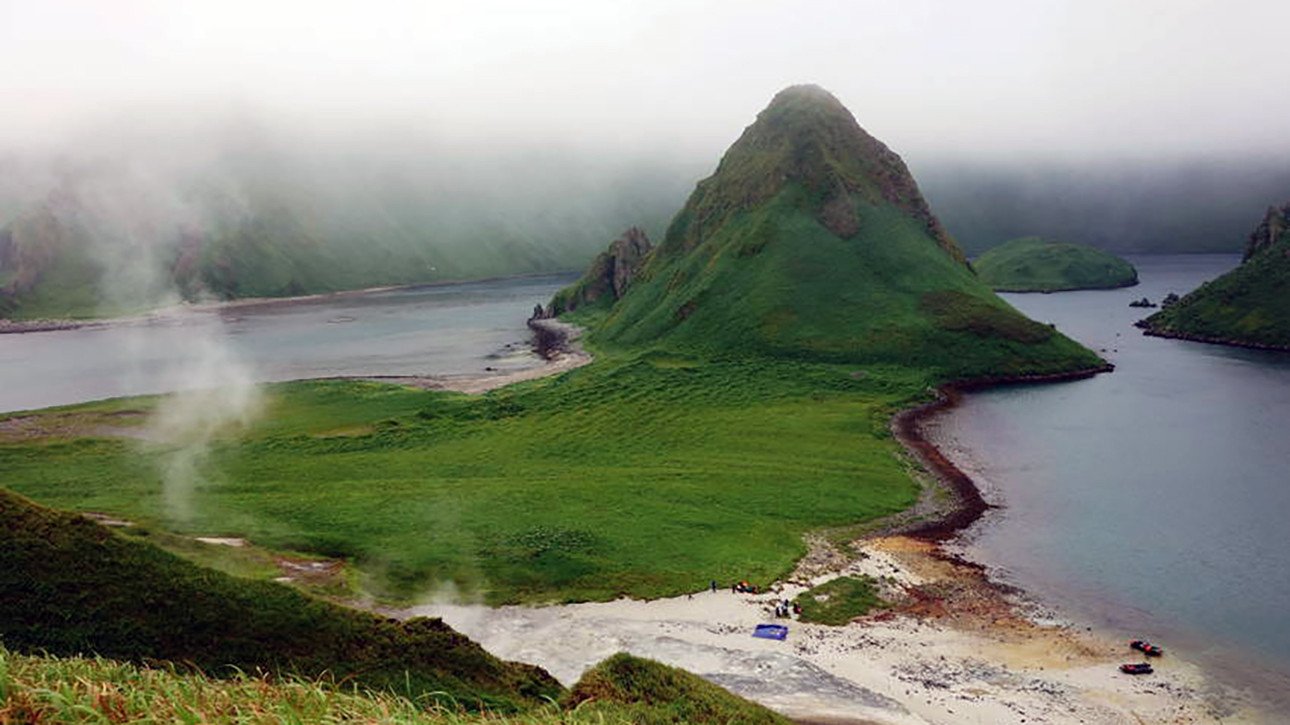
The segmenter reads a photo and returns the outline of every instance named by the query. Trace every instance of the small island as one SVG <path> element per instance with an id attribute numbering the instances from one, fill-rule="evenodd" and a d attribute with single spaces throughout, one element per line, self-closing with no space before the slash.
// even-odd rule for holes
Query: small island
<path id="1" fill-rule="evenodd" d="M 989 250 L 972 263 L 981 281 L 1000 292 L 1049 292 L 1128 287 L 1138 284 L 1137 271 L 1130 263 L 1116 256 L 1088 245 L 1057 242 L 1033 236 L 1011 240 Z"/>
<path id="2" fill-rule="evenodd" d="M 1202 285 L 1173 304 L 1163 305 L 1161 310 L 1137 324 L 1149 335 L 1265 349 L 1290 350 L 1290 202 L 1280 207 L 1269 207 L 1263 220 L 1249 237 L 1241 264 L 1231 271 Z"/>

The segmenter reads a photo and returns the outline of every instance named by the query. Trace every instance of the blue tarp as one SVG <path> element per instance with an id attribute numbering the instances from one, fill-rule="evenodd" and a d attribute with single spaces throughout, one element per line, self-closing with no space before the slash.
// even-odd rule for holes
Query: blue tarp
<path id="1" fill-rule="evenodd" d="M 760 624 L 755 627 L 753 634 L 754 637 L 781 640 L 785 640 L 788 633 L 788 627 L 784 625 L 770 624 Z"/>

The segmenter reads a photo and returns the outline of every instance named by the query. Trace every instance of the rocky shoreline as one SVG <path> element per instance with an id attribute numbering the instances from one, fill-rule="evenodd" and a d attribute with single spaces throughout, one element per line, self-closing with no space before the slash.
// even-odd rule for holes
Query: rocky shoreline
<path id="1" fill-rule="evenodd" d="M 947 383 L 938 387 L 933 401 L 901 411 L 892 418 L 890 427 L 895 439 L 953 494 L 956 500 L 953 508 L 930 520 L 899 528 L 898 533 L 934 542 L 944 541 L 970 526 L 992 507 L 983 497 L 975 482 L 946 456 L 920 429 L 923 422 L 952 408 L 959 403 L 964 393 L 993 387 L 1074 381 L 1113 371 L 1114 365 L 1107 363 L 1101 366 L 1063 373 L 1010 376 L 988 376 Z"/>
<path id="2" fill-rule="evenodd" d="M 1242 348 L 1278 352 L 1290 352 L 1290 345 L 1279 345 L 1234 339 L 1207 336 L 1152 327 L 1147 325 L 1141 321 L 1135 325 L 1143 330 L 1145 336 L 1169 339 L 1176 339 L 1200 343 Z"/>
<path id="3" fill-rule="evenodd" d="M 17 321 L 6 319 L 0 319 L 0 334 L 18 334 L 108 327 L 113 323 L 109 321 L 48 320 L 29 320 Z"/>

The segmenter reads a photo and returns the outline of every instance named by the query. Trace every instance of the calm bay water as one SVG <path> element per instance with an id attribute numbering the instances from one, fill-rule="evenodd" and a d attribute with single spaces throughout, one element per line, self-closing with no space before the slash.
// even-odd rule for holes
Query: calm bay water
<path id="1" fill-rule="evenodd" d="M 93 329 L 0 335 L 0 411 L 16 411 L 128 395 L 168 392 L 203 382 L 189 373 L 214 352 L 259 382 L 343 375 L 464 374 L 523 368 L 538 363 L 528 350 L 525 322 L 535 304 L 544 303 L 572 277 L 559 275 L 402 289 L 347 296 L 188 313 L 166 320 Z"/>
<path id="2" fill-rule="evenodd" d="M 1252 351 L 1142 336 L 1131 324 L 1149 311 L 1128 307 L 1129 301 L 1146 296 L 1156 302 L 1170 291 L 1182 294 L 1237 264 L 1237 256 L 1136 257 L 1142 284 L 1129 289 L 1004 297 L 1033 319 L 1055 323 L 1062 331 L 1098 351 L 1117 366 L 1116 372 L 1072 383 L 999 389 L 968 395 L 963 404 L 934 423 L 932 434 L 946 445 L 946 452 L 981 484 L 987 499 L 1004 507 L 989 514 L 964 536 L 968 555 L 1077 618 L 1178 646 L 1229 671 L 1255 678 L 1263 691 L 1290 696 L 1290 400 L 1290 353 Z"/>

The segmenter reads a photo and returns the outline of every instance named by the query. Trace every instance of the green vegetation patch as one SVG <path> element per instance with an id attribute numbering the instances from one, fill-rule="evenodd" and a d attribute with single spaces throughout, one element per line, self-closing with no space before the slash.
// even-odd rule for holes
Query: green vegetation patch
<path id="1" fill-rule="evenodd" d="M 878 594 L 877 583 L 869 576 L 844 576 L 829 581 L 800 594 L 793 601 L 801 607 L 800 621 L 837 626 L 844 625 L 876 608 L 885 606 Z"/>
<path id="2" fill-rule="evenodd" d="M 1090 289 L 1104 289 L 1131 286 L 1138 283 L 1137 271 L 1130 263 L 1121 258 L 1088 245 L 1055 242 L 1036 237 L 1026 237 L 1006 242 L 989 250 L 972 263 L 981 281 L 995 290 L 1009 292 L 1048 292 Z"/>
<path id="3" fill-rule="evenodd" d="M 566 698 L 567 705 L 580 709 L 589 706 L 617 705 L 631 722 L 646 725 L 677 723 L 730 723 L 787 725 L 791 721 L 761 706 L 741 698 L 691 673 L 653 661 L 621 653 L 611 657 L 585 673 Z"/>

